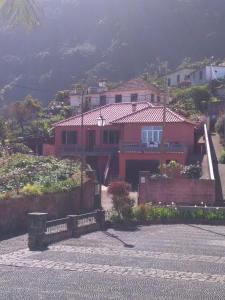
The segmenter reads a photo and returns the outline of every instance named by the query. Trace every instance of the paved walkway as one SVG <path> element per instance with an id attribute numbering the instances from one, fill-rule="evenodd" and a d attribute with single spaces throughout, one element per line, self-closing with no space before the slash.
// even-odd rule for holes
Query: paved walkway
<path id="1" fill-rule="evenodd" d="M 222 151 L 222 147 L 219 141 L 219 135 L 217 134 L 212 134 L 211 136 L 214 148 L 218 163 L 218 168 L 220 179 L 223 196 L 224 201 L 225 199 L 225 164 L 223 164 L 219 163 L 219 159 Z"/>
<path id="2" fill-rule="evenodd" d="M 204 299 L 224 299 L 225 291 L 225 227 L 176 225 L 159 225 L 157 226 L 142 227 L 130 232 L 110 230 L 106 232 L 98 232 L 86 235 L 78 239 L 72 239 L 50 246 L 48 250 L 43 252 L 32 252 L 26 249 L 26 235 L 16 238 L 0 242 L 0 299 L 56 299 L 127 299 L 131 300 L 144 299 L 148 300 L 157 299 L 185 300 Z"/>

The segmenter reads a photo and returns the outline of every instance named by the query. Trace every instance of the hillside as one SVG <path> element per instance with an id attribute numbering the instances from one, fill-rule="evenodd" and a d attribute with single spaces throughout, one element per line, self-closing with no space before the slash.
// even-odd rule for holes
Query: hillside
<path id="1" fill-rule="evenodd" d="M 225 2 L 221 0 L 122 0 L 41 0 L 44 14 L 41 21 L 41 26 L 28 33 L 25 29 L 7 30 L 3 25 L 0 30 L 0 98 L 5 104 L 23 98 L 29 93 L 45 102 L 50 99 L 57 90 L 69 88 L 72 84 L 81 79 L 92 81 L 97 77 L 105 77 L 116 81 L 130 78 L 144 71 L 155 71 L 160 61 L 168 60 L 171 69 L 180 64 L 185 57 L 191 57 L 194 62 L 213 55 L 217 58 L 224 58 L 224 48 Z M 35 88 L 32 90 L 26 89 L 27 85 Z M 20 88 L 14 86 L 20 84 Z"/>

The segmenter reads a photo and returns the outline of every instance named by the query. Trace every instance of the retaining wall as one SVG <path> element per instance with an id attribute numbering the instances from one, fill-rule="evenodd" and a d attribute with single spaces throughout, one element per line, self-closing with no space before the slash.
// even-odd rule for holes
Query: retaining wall
<path id="1" fill-rule="evenodd" d="M 48 218 L 49 220 L 61 218 L 65 217 L 68 215 L 75 214 L 79 213 L 80 203 L 80 187 L 77 187 L 74 191 L 70 192 L 48 194 L 36 197 L 26 197 L 24 196 L 16 199 L 2 200 L 0 202 L 0 236 L 7 234 L 19 233 L 27 230 L 27 213 L 38 212 L 48 213 Z M 83 207 L 84 211 L 93 211 L 94 209 L 95 185 L 94 180 L 90 179 L 84 184 Z"/>
<path id="2" fill-rule="evenodd" d="M 182 178 L 166 179 L 152 179 L 149 172 L 140 172 L 139 195 L 139 204 L 143 204 L 149 202 L 155 203 L 170 204 L 173 202 L 179 205 L 197 205 L 202 202 L 206 204 L 212 206 L 215 202 L 215 180 L 198 180 Z"/>

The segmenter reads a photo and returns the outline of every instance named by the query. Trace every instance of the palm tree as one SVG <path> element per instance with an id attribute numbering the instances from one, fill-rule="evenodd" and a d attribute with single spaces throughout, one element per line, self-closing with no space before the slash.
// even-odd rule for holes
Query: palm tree
<path id="1" fill-rule="evenodd" d="M 27 27 L 27 28 L 31 28 L 37 25 L 39 25 L 39 21 L 40 11 L 39 0 L 0 0 L 0 7 L 1 17 L 6 21 L 9 26 L 23 25 Z"/>

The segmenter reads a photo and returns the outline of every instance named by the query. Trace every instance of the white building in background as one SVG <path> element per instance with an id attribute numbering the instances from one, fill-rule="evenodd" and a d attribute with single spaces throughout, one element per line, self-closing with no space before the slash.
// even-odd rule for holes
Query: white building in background
<path id="1" fill-rule="evenodd" d="M 106 81 L 100 81 L 98 87 L 88 87 L 88 93 L 85 97 L 84 103 L 91 109 L 108 104 L 118 103 L 125 102 L 137 102 L 146 101 L 150 102 L 154 104 L 162 104 L 164 100 L 164 94 L 157 86 L 153 85 L 148 82 L 142 77 L 140 77 L 124 82 L 112 88 L 108 88 Z M 70 104 L 74 107 L 75 111 L 79 112 L 81 105 L 81 96 L 78 90 L 73 90 L 70 94 Z"/>
<path id="2" fill-rule="evenodd" d="M 213 80 L 225 79 L 225 66 L 223 66 L 217 65 L 219 66 L 212 65 L 208 65 L 210 66 L 206 66 L 192 72 L 189 79 L 191 82 L 191 84 L 192 86 L 205 84 Z"/>
<path id="3" fill-rule="evenodd" d="M 184 68 L 177 70 L 168 74 L 167 77 L 167 81 L 168 87 L 178 87 L 183 83 L 190 80 L 189 78 L 191 73 L 195 70 L 193 69 L 187 68 Z"/>

